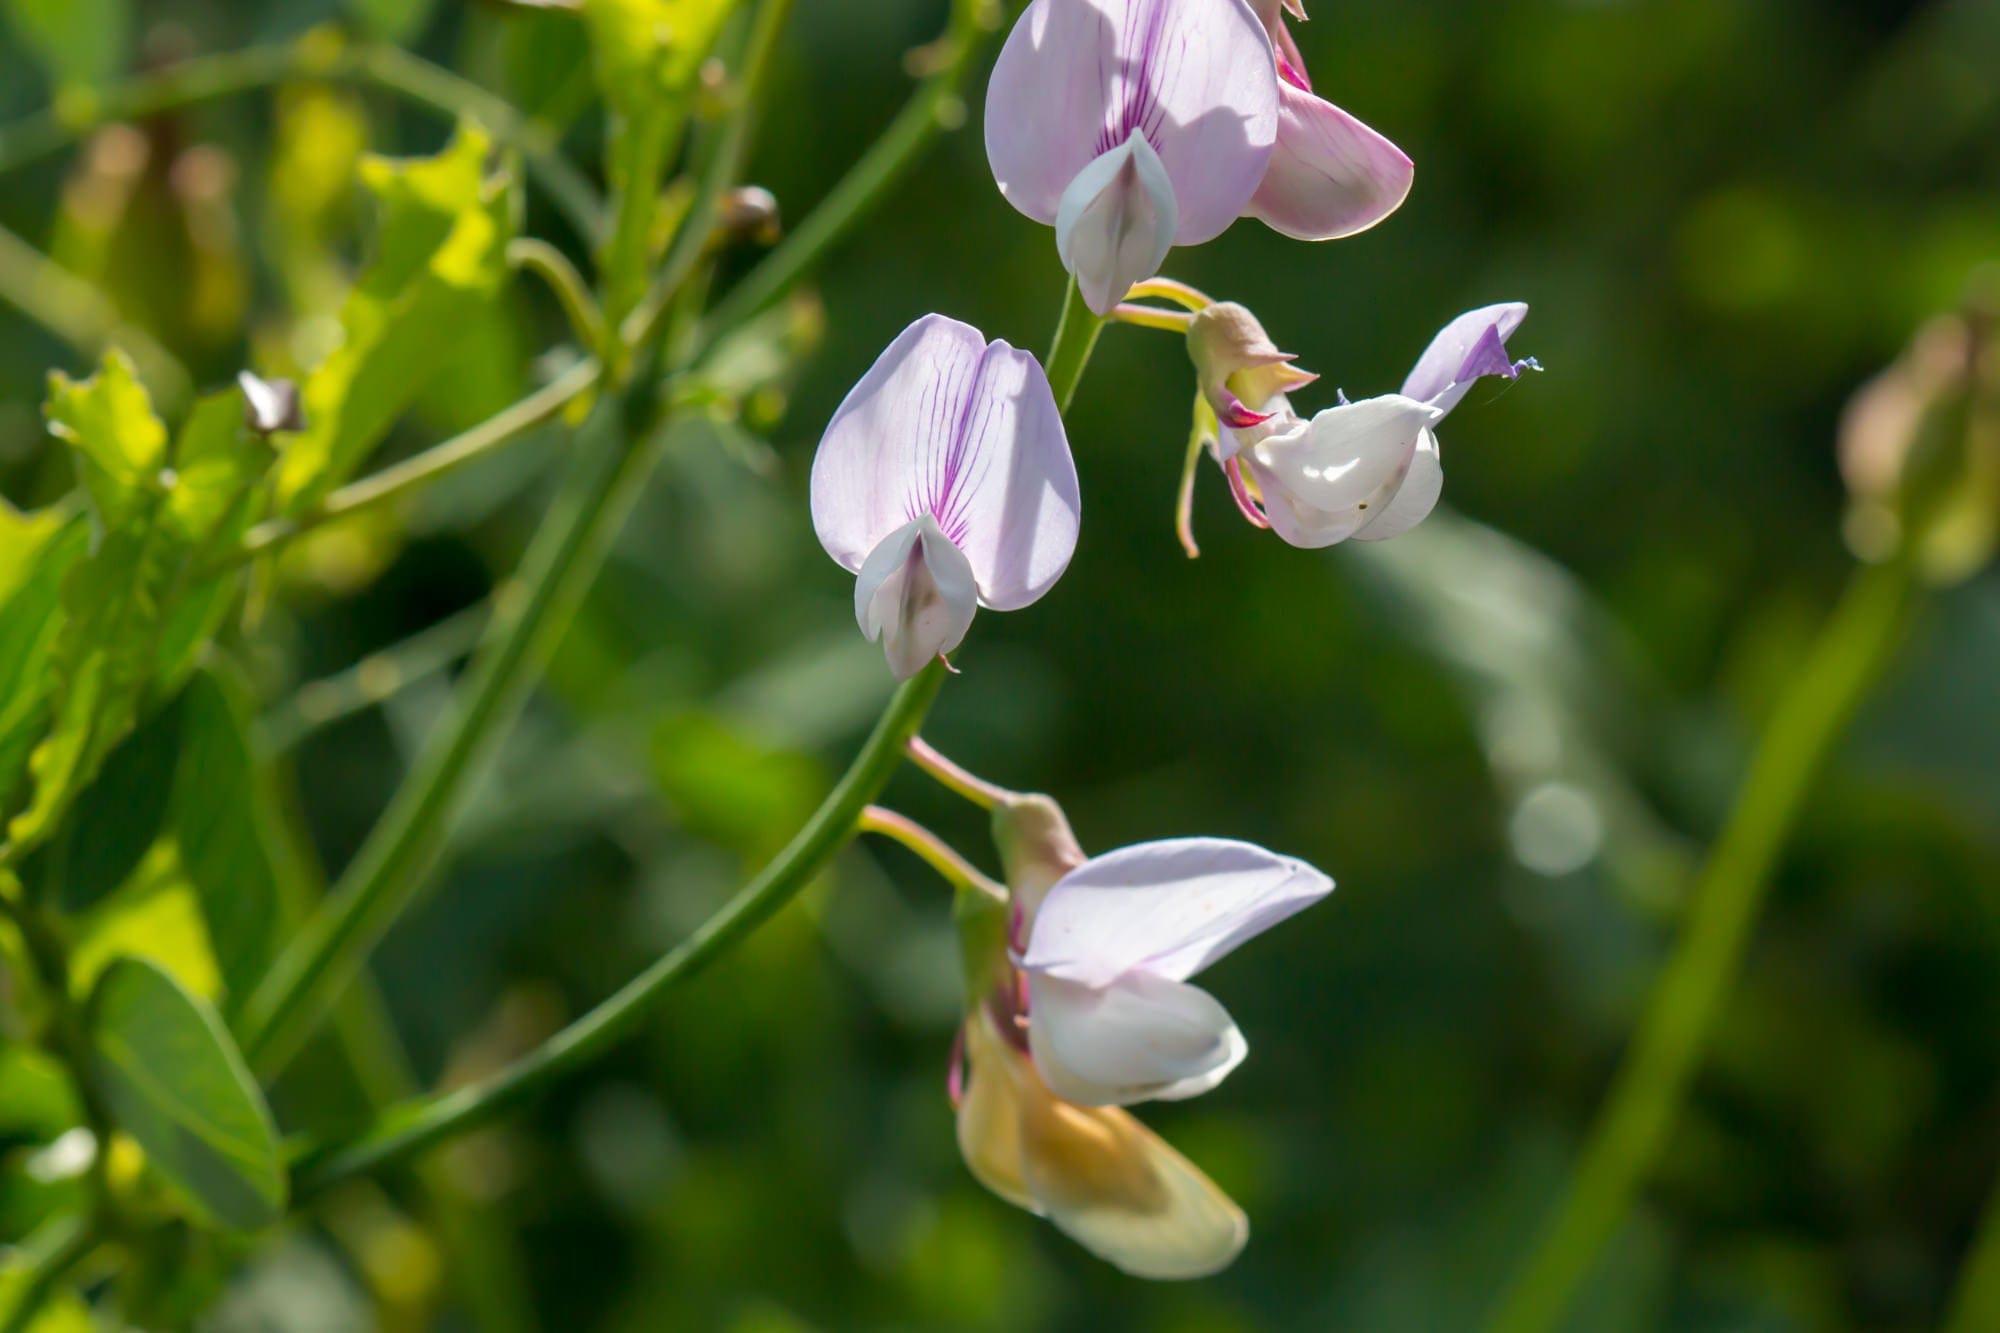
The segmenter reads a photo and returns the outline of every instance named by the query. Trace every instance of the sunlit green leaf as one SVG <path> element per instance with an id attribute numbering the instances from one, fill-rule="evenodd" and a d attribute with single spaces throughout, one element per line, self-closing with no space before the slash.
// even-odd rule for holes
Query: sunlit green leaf
<path id="1" fill-rule="evenodd" d="M 156 844 L 136 872 L 118 892 L 79 921 L 70 960 L 72 988 L 80 992 L 120 957 L 142 958 L 160 968 L 191 993 L 212 1002 L 222 996 L 223 984 L 197 891 L 188 878 L 176 845 L 170 840 Z"/>
<path id="2" fill-rule="evenodd" d="M 63 1067 L 42 1050 L 23 1044 L 9 1043 L 0 1047 L 0 1136 L 26 1135 L 33 1140 L 48 1140 L 81 1120 L 72 1085 Z"/>
<path id="3" fill-rule="evenodd" d="M 133 25 L 132 0 L 6 0 L 8 19 L 58 85 L 100 85 L 121 71 L 127 59 Z"/>
<path id="4" fill-rule="evenodd" d="M 98 375 L 78 382 L 59 372 L 52 374 L 45 412 L 51 432 L 75 448 L 84 485 L 100 524 L 108 528 L 126 521 L 158 496 L 161 469 L 166 459 L 168 436 L 129 357 L 116 349 L 106 355 Z"/>
<path id="5" fill-rule="evenodd" d="M 307 507 L 351 472 L 425 386 L 453 357 L 460 329 L 485 316 L 507 273 L 505 249 L 514 232 L 515 199 L 512 178 L 488 171 L 491 140 L 483 131 L 466 124 L 439 156 L 407 160 L 365 158 L 360 175 L 382 204 L 375 256 L 342 310 L 343 343 L 308 378 L 303 389 L 308 428 L 289 443 L 278 469 L 280 506 L 292 510 Z"/>
<path id="6" fill-rule="evenodd" d="M 386 41 L 400 44 L 417 35 L 435 10 L 437 0 L 349 0 L 349 7 L 355 14 L 362 27 L 372 35 Z"/>
<path id="7" fill-rule="evenodd" d="M 253 1079 L 214 1011 L 153 964 L 124 958 L 105 969 L 90 999 L 91 1076 L 117 1127 L 138 1142 L 159 1174 L 179 1189 L 207 1217 L 234 1230 L 255 1230 L 281 1217 L 288 1187 L 270 1114 Z"/>
<path id="8" fill-rule="evenodd" d="M 57 612 L 64 576 L 88 546 L 88 522 L 79 516 L 66 522 L 49 515 L 23 518 L 0 502 L 0 815 L 10 811 L 31 750 L 41 733 L 50 687 L 49 669 L 60 621 Z"/>
<path id="9" fill-rule="evenodd" d="M 25 1333 L 93 1333 L 95 1327 L 84 1301 L 71 1290 L 59 1289 L 43 1301 L 42 1308 L 26 1326 Z M 20 1258 L 0 1259 L 0 1320 L 14 1313 L 16 1298 L 30 1278 Z"/>

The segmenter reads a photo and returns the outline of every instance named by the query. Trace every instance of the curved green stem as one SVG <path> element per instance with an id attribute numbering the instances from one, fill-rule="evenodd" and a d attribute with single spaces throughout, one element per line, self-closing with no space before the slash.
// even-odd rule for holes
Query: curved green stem
<path id="1" fill-rule="evenodd" d="M 449 116 L 471 116 L 520 152 L 555 204 L 584 237 L 595 238 L 602 226 L 603 207 L 587 177 L 560 152 L 553 136 L 496 95 L 398 48 L 371 44 L 343 51 L 336 36 L 315 30 L 295 42 L 194 57 L 96 93 L 86 107 L 51 108 L 0 129 L 0 174 L 67 148 L 104 125 L 203 104 L 295 79 L 323 79 L 377 85 Z"/>
<path id="2" fill-rule="evenodd" d="M 997 901 L 1006 901 L 1007 892 L 975 867 L 938 835 L 909 817 L 882 807 L 871 805 L 863 809 L 857 820 L 857 832 L 887 837 L 903 846 L 922 860 L 954 889 L 976 891 Z"/>
<path id="3" fill-rule="evenodd" d="M 931 71 L 890 125 L 815 208 L 783 241 L 726 294 L 699 326 L 695 341 L 706 347 L 776 303 L 894 187 L 929 145 L 945 130 L 963 121 L 964 111 L 959 93 L 987 35 L 997 28 L 997 12 L 989 0 L 955 0 L 948 30 L 929 48 Z"/>
<path id="4" fill-rule="evenodd" d="M 1047 361 L 1046 370 L 1059 409 L 1066 417 L 1075 393 L 1107 319 L 1094 314 L 1084 303 L 1077 282 L 1072 277 L 1067 288 L 1055 340 Z"/>
<path id="5" fill-rule="evenodd" d="M 240 563 L 318 526 L 402 497 L 481 457 L 533 427 L 546 423 L 600 382 L 603 373 L 601 362 L 587 359 L 552 382 L 459 435 L 330 493 L 325 500 L 301 514 L 266 521 L 251 530 L 237 549 L 226 556 L 229 563 Z"/>
<path id="6" fill-rule="evenodd" d="M 14 306 L 65 343 L 92 357 L 115 345 L 129 350 L 153 396 L 170 412 L 185 404 L 192 395 L 192 379 L 184 365 L 144 329 L 126 322 L 114 304 L 105 294 L 8 231 L 0 228 L 0 300 Z"/>
<path id="7" fill-rule="evenodd" d="M 25 1280 L 20 1283 L 11 1308 L 0 1321 L 0 1333 L 25 1333 L 32 1326 L 59 1282 L 95 1248 L 99 1238 L 97 1228 L 84 1217 L 72 1215 L 60 1218 L 50 1224 L 48 1230 L 28 1246 Z"/>
<path id="8" fill-rule="evenodd" d="M 607 354 L 608 332 L 605 318 L 581 275 L 563 252 L 546 241 L 536 237 L 519 237 L 509 243 L 507 254 L 509 263 L 520 270 L 535 273 L 556 297 L 578 341 L 592 357 L 601 358 Z"/>
<path id="9" fill-rule="evenodd" d="M 650 405 L 623 397 L 605 400 L 580 434 L 574 466 L 528 553 L 517 586 L 495 600 L 495 613 L 454 713 L 440 725 L 320 913 L 288 946 L 247 1000 L 240 1025 L 245 1053 L 266 1074 L 282 1065 L 390 924 L 413 901 L 445 840 L 447 824 L 470 780 L 488 761 L 569 623 L 651 468 L 664 433 L 644 419 Z"/>
<path id="10" fill-rule="evenodd" d="M 862 810 L 880 794 L 937 695 L 947 670 L 942 662 L 933 662 L 898 691 L 875 729 L 837 785 L 783 852 L 701 928 L 602 1004 L 498 1076 L 442 1096 L 421 1100 L 392 1113 L 376 1128 L 348 1143 L 307 1150 L 294 1164 L 295 1198 L 307 1198 L 338 1181 L 408 1160 L 432 1146 L 476 1128 L 564 1076 L 587 1065 L 634 1030 L 669 989 L 733 946 L 798 894 L 854 834 Z"/>
<path id="11" fill-rule="evenodd" d="M 1900 563 L 1858 570 L 1836 611 L 1772 714 L 1732 813 L 1694 888 L 1679 942 L 1657 981 L 1639 1030 L 1588 1138 L 1566 1196 L 1526 1265 L 1518 1271 L 1488 1326 L 1497 1333 L 1536 1333 L 1556 1327 L 1601 1250 L 1618 1231 L 1670 1132 L 1736 976 L 1775 863 L 1805 799 L 1854 713 L 1902 641 L 1916 592 L 1909 568 Z"/>

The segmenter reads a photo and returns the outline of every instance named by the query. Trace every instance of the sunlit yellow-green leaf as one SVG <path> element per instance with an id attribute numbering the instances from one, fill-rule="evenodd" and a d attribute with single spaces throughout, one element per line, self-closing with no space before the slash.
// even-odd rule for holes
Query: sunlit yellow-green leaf
<path id="1" fill-rule="evenodd" d="M 89 545 L 88 522 L 79 516 L 66 521 L 53 514 L 23 517 L 0 501 L 0 815 L 10 811 L 31 750 L 40 735 L 48 704 L 51 660 L 59 625 L 57 610 L 64 576 Z"/>
<path id="2" fill-rule="evenodd" d="M 350 474 L 425 386 L 454 357 L 461 329 L 486 315 L 508 272 L 504 254 L 515 227 L 514 185 L 509 175 L 489 171 L 490 136 L 468 123 L 438 156 L 407 160 L 369 158 L 362 161 L 361 178 L 381 203 L 374 257 L 342 309 L 342 344 L 307 378 L 303 392 L 308 428 L 289 443 L 278 469 L 278 504 L 289 511 L 305 508 Z"/>
<path id="3" fill-rule="evenodd" d="M 188 879 L 178 848 L 171 840 L 158 843 L 117 894 L 81 919 L 71 958 L 72 986 L 82 992 L 119 957 L 141 957 L 156 965 L 192 993 L 212 1002 L 222 994 L 223 982 L 197 892 Z"/>
<path id="4" fill-rule="evenodd" d="M 79 382 L 59 372 L 52 374 L 45 411 L 51 432 L 75 447 L 83 483 L 100 522 L 107 526 L 126 521 L 157 492 L 169 436 L 127 354 L 115 349 L 107 354 L 97 375 Z"/>

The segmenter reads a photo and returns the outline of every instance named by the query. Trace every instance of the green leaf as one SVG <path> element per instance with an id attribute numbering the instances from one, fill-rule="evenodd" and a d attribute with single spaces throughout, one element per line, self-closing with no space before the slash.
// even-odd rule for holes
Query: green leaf
<path id="1" fill-rule="evenodd" d="M 8 18 L 58 86 L 78 85 L 92 87 L 104 84 L 124 69 L 130 44 L 133 18 L 131 0 L 7 0 Z"/>
<path id="2" fill-rule="evenodd" d="M 0 1137 L 26 1136 L 34 1141 L 48 1141 L 82 1120 L 72 1085 L 62 1065 L 46 1053 L 28 1045 L 11 1043 L 0 1047 Z"/>
<path id="3" fill-rule="evenodd" d="M 291 512 L 307 508 L 351 473 L 422 389 L 452 358 L 462 329 L 485 317 L 508 275 L 505 250 L 515 231 L 516 189 L 509 174 L 489 174 L 490 136 L 466 123 L 439 156 L 401 161 L 373 157 L 363 160 L 361 177 L 380 202 L 382 211 L 375 256 L 342 309 L 343 343 L 306 381 L 302 395 L 309 426 L 289 444 L 278 468 L 279 507 Z"/>
<path id="4" fill-rule="evenodd" d="M 355 14 L 362 27 L 373 37 L 390 43 L 401 44 L 418 35 L 435 10 L 436 0 L 349 0 L 348 6 Z"/>
<path id="5" fill-rule="evenodd" d="M 72 991 L 83 994 L 101 973 L 122 957 L 142 958 L 158 966 L 191 993 L 212 1002 L 222 995 L 223 983 L 197 891 L 188 879 L 175 842 L 163 841 L 156 845 L 127 884 L 79 921 L 70 958 Z"/>
<path id="6" fill-rule="evenodd" d="M 181 768 L 168 821 L 179 847 L 181 869 L 193 887 L 229 1001 L 243 998 L 270 961 L 279 909 L 279 881 L 271 840 L 275 817 L 248 738 L 249 710 L 240 690 L 211 672 L 197 673 L 183 693 Z"/>
<path id="7" fill-rule="evenodd" d="M 235 1230 L 256 1230 L 280 1219 L 288 1190 L 271 1117 L 258 1088 L 215 1013 L 152 963 L 123 958 L 105 969 L 90 1000 L 91 1077 L 116 1126 L 138 1142 L 159 1174 L 180 1190 L 205 1218 Z"/>
<path id="8" fill-rule="evenodd" d="M 66 1288 L 60 1288 L 43 1301 L 42 1307 L 26 1327 L 25 1333 L 93 1333 L 94 1327 L 86 1304 L 75 1292 Z M 21 1289 L 30 1281 L 28 1271 L 20 1261 L 11 1259 L 0 1260 L 0 1320 L 12 1315 Z"/>
<path id="9" fill-rule="evenodd" d="M 205 570 L 241 541 L 256 516 L 258 485 L 274 458 L 267 444 L 247 427 L 241 390 L 233 388 L 199 400 L 183 427 L 175 448 L 175 481 L 167 496 L 166 524 L 194 566 Z M 202 647 L 214 636 L 235 600 L 241 575 L 233 570 L 218 576 L 186 583 L 166 613 L 156 653 L 158 690 L 176 688 L 191 669 Z"/>
<path id="10" fill-rule="evenodd" d="M 57 613 L 64 576 L 89 546 L 89 524 L 80 516 L 66 522 L 52 515 L 22 517 L 0 501 L 0 817 L 11 812 L 31 749 L 40 736 L 46 719 L 51 682 L 50 669 L 60 621 Z"/>
<path id="11" fill-rule="evenodd" d="M 82 912 L 111 894 L 131 875 L 157 837 L 165 817 L 179 757 L 180 707 L 173 703 L 159 709 L 112 750 L 97 777 L 75 803 L 58 832 L 25 860 L 19 874 L 31 897 L 68 913 Z"/>
<path id="12" fill-rule="evenodd" d="M 661 183 L 680 145 L 700 67 L 733 7 L 733 0 L 585 0 L 584 13 L 591 36 L 597 79 L 608 110 L 607 172 L 618 199 L 617 217 L 600 259 L 606 291 L 606 315 L 614 324 L 635 307 L 643 295 L 653 255 Z"/>
<path id="13" fill-rule="evenodd" d="M 101 526 L 109 530 L 129 520 L 138 510 L 150 504 L 159 492 L 168 436 L 127 354 L 115 349 L 105 355 L 99 374 L 78 382 L 59 372 L 52 373 L 44 410 L 52 433 L 76 448 L 84 487 Z"/>

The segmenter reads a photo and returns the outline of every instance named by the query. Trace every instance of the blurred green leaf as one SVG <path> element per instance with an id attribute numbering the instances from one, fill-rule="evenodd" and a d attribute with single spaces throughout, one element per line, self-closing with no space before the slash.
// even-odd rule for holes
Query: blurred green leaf
<path id="1" fill-rule="evenodd" d="M 804 754 L 766 746 L 724 720 L 706 712 L 688 711 L 667 715 L 656 724 L 653 736 L 654 770 L 662 791 L 682 821 L 695 833 L 750 855 L 772 851 L 788 837 L 824 792 L 825 782 L 817 764 Z"/>
<path id="2" fill-rule="evenodd" d="M 79 1296 L 67 1289 L 59 1289 L 43 1302 L 42 1308 L 26 1326 L 25 1333 L 94 1333 L 95 1327 L 87 1307 Z M 28 1279 L 27 1272 L 18 1260 L 0 1258 L 0 1319 L 13 1313 L 18 1292 Z"/>
<path id="3" fill-rule="evenodd" d="M 159 495 L 161 469 L 166 459 L 168 435 L 129 357 L 116 349 L 105 356 L 99 374 L 78 382 L 59 372 L 52 373 L 45 411 L 51 433 L 75 448 L 79 472 L 99 524 L 109 530 L 129 520 Z"/>
<path id="4" fill-rule="evenodd" d="M 177 702 L 161 707 L 112 749 L 98 775 L 71 808 L 58 831 L 23 862 L 20 876 L 31 897 L 69 913 L 82 912 L 114 892 L 136 868 L 162 829 L 179 755 L 181 710 Z"/>
<path id="5" fill-rule="evenodd" d="M 435 10 L 437 0 L 349 0 L 349 8 L 353 10 L 361 26 L 373 36 L 392 43 L 401 44 L 418 35 Z"/>
<path id="6" fill-rule="evenodd" d="M 267 797 L 248 741 L 246 704 L 230 683 L 209 671 L 196 675 L 182 695 L 182 757 L 168 824 L 179 846 L 181 866 L 197 897 L 226 997 L 233 1000 L 245 994 L 269 960 L 278 912 L 278 879 L 268 835 Z"/>
<path id="7" fill-rule="evenodd" d="M 80 517 L 65 522 L 55 515 L 22 516 L 0 502 L 0 816 L 9 813 L 30 752 L 41 731 L 50 683 L 49 669 L 60 621 L 57 613 L 64 577 L 89 544 L 89 524 Z"/>
<path id="8" fill-rule="evenodd" d="M 102 974 L 89 1004 L 93 1078 L 117 1126 L 141 1144 L 158 1173 L 183 1191 L 202 1213 L 232 1230 L 256 1230 L 280 1218 L 288 1189 L 270 1114 L 256 1085 L 216 1014 L 152 963 L 123 958 Z"/>
<path id="9" fill-rule="evenodd" d="M 9 20 L 58 85 L 96 86 L 105 83 L 124 68 L 130 46 L 133 17 L 131 0 L 6 0 Z"/>
<path id="10" fill-rule="evenodd" d="M 364 158 L 360 176 L 382 205 L 375 257 L 349 297 L 341 315 L 343 342 L 307 379 L 303 391 L 308 427 L 288 445 L 278 469 L 279 506 L 294 512 L 308 507 L 351 473 L 429 381 L 451 360 L 464 328 L 486 316 L 508 273 L 504 251 L 515 230 L 515 183 L 508 174 L 487 171 L 493 141 L 484 131 L 465 123 L 440 155 L 406 160 Z"/>
<path id="11" fill-rule="evenodd" d="M 24 1136 L 37 1141 L 47 1141 L 80 1122 L 79 1110 L 71 1083 L 61 1065 L 43 1051 L 26 1045 L 11 1043 L 0 1047 L 0 1136 Z"/>

